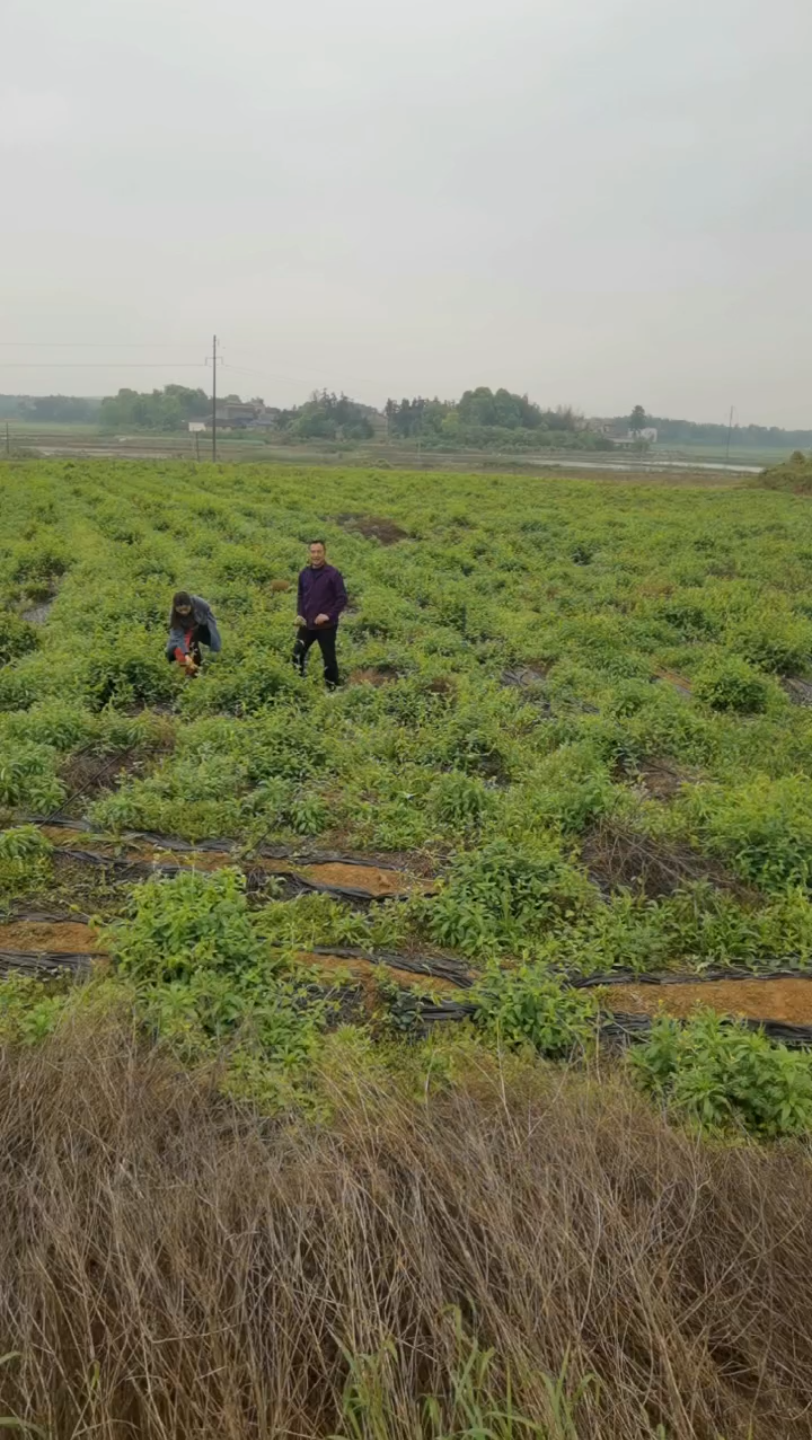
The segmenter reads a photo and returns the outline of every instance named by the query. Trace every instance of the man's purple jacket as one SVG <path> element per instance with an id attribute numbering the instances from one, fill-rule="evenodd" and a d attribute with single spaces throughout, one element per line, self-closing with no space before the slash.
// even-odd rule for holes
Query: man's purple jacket
<path id="1" fill-rule="evenodd" d="M 340 615 L 347 603 L 347 595 L 342 575 L 335 567 L 326 564 L 317 568 L 309 566 L 301 571 L 298 584 L 297 613 L 304 619 L 306 627 L 311 630 L 316 629 L 316 617 L 321 614 L 327 614 L 330 628 L 337 626 Z M 322 629 L 329 627 L 321 625 Z"/>

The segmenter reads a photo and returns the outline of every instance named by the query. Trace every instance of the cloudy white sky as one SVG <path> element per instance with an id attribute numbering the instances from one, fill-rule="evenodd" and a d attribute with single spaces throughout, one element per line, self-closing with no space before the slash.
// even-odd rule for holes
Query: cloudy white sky
<path id="1" fill-rule="evenodd" d="M 641 402 L 652 413 L 720 420 L 734 403 L 741 421 L 812 426 L 812 3 L 791 0 L 321 0 L 1 0 L 3 60 L 0 82 L 0 391 L 100 394 L 127 384 L 146 389 L 173 380 L 209 386 L 201 364 L 214 330 L 222 337 L 225 388 L 289 404 L 317 385 L 344 390 L 371 403 L 414 392 L 451 396 L 474 384 L 508 385 L 548 404 L 570 402 L 593 414 L 622 412 Z"/>

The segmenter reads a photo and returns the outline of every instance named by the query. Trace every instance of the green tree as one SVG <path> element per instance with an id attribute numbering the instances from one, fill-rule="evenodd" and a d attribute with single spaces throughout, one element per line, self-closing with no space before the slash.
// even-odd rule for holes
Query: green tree
<path id="1" fill-rule="evenodd" d="M 637 437 L 646 426 L 646 413 L 644 407 L 639 404 L 635 406 L 629 419 L 629 430 Z"/>

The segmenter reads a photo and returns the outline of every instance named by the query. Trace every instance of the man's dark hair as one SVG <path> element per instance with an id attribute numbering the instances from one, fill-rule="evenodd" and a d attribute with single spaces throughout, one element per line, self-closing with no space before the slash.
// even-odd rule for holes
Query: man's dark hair
<path id="1" fill-rule="evenodd" d="M 308 543 L 308 547 L 316 544 L 321 545 L 326 551 L 326 543 L 323 539 L 319 538 L 313 538 Z"/>

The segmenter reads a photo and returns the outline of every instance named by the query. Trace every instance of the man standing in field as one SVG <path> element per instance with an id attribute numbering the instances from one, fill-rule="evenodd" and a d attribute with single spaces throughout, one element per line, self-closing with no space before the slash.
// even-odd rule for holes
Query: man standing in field
<path id="1" fill-rule="evenodd" d="M 336 653 L 336 642 L 339 617 L 347 603 L 347 595 L 342 575 L 337 569 L 327 563 L 324 540 L 313 540 L 309 546 L 309 564 L 299 575 L 296 625 L 299 627 L 292 657 L 294 667 L 300 675 L 304 676 L 308 651 L 315 641 L 319 644 L 324 664 L 324 677 L 328 689 L 333 690 L 340 684 Z"/>

